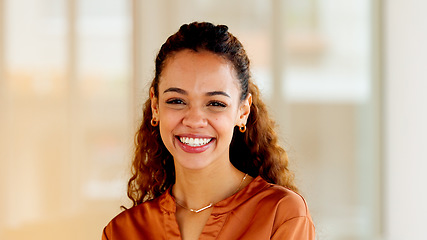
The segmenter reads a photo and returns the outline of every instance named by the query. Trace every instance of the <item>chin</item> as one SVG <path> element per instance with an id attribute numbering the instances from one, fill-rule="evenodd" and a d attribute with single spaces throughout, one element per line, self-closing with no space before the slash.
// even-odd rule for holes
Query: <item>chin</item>
<path id="1" fill-rule="evenodd" d="M 201 170 L 209 166 L 210 164 L 210 162 L 205 159 L 198 159 L 190 158 L 186 158 L 186 160 L 182 161 L 176 160 L 178 165 L 180 165 L 182 168 L 190 170 Z"/>

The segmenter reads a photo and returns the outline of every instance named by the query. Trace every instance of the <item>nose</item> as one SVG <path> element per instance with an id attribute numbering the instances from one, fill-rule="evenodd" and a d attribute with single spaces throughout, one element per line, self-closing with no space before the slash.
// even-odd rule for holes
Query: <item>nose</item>
<path id="1" fill-rule="evenodd" d="M 190 107 L 186 112 L 186 113 L 182 121 L 183 125 L 184 125 L 191 128 L 201 128 L 206 126 L 208 121 L 207 120 L 206 116 L 202 109 L 195 107 Z"/>

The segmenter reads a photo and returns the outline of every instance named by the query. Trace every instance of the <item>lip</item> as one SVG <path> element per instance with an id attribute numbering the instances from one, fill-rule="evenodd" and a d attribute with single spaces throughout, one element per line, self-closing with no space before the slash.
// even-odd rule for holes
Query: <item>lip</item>
<path id="1" fill-rule="evenodd" d="M 178 135 L 180 136 L 175 136 L 175 140 L 178 146 L 184 151 L 188 153 L 201 153 L 207 150 L 207 149 L 211 147 L 216 140 L 215 138 L 197 135 Z M 179 139 L 180 137 L 199 138 L 211 138 L 212 140 L 208 143 L 204 145 L 198 146 L 192 146 L 182 143 Z"/>

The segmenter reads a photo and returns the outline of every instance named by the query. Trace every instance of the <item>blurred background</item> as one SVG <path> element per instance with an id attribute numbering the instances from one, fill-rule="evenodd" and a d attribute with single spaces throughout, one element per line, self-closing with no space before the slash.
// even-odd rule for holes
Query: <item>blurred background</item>
<path id="1" fill-rule="evenodd" d="M 100 239 L 103 227 L 120 211 L 120 205 L 131 206 L 126 196 L 126 188 L 133 148 L 133 137 L 141 117 L 141 107 L 148 94 L 147 85 L 153 77 L 155 55 L 166 38 L 177 31 L 180 25 L 194 21 L 208 21 L 229 26 L 230 31 L 242 41 L 252 61 L 252 72 L 278 125 L 282 143 L 289 154 L 301 192 L 307 199 L 317 231 L 317 239 L 344 240 L 390 240 L 427 239 L 423 226 L 427 221 L 426 158 L 423 150 L 427 147 L 426 110 L 427 17 L 423 12 L 427 7 L 427 3 L 415 0 L 243 0 L 184 0 L 178 1 L 118 0 L 0 0 L 0 240 Z"/>

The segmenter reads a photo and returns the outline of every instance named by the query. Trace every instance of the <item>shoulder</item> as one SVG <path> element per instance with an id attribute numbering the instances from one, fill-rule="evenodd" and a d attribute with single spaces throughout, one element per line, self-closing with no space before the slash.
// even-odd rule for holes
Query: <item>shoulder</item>
<path id="1" fill-rule="evenodd" d="M 291 233 L 299 232 L 302 234 L 314 232 L 314 227 L 306 201 L 303 196 L 285 187 L 269 183 L 258 176 L 258 177 L 254 179 L 247 193 L 251 197 L 241 206 L 242 217 L 239 219 L 255 219 L 257 225 L 264 226 L 272 231 L 271 234 L 275 234 L 277 236 L 287 236 Z M 279 238 L 282 239 L 313 239 L 311 238 L 288 237 L 286 238 Z M 281 231 L 285 231 L 282 235 Z"/>
<path id="2" fill-rule="evenodd" d="M 273 224 L 273 235 L 271 239 L 315 239 L 315 228 L 305 199 L 299 194 L 291 190 L 281 186 L 270 184 L 270 186 L 265 189 L 269 196 L 275 203 L 275 214 Z"/>
<path id="3" fill-rule="evenodd" d="M 153 199 L 155 200 L 148 201 L 141 204 L 125 210 L 120 213 L 112 219 L 108 225 L 110 227 L 119 227 L 123 225 L 130 225 L 137 224 L 141 222 L 145 222 L 147 217 L 161 213 L 161 210 L 158 203 L 158 199 Z"/>
<path id="4" fill-rule="evenodd" d="M 158 203 L 158 199 L 154 199 L 133 207 L 122 212 L 112 219 L 104 229 L 103 235 L 103 239 L 136 239 L 140 236 L 154 236 L 153 234 L 161 235 L 162 223 L 161 221 L 163 213 Z M 153 237 L 152 239 L 158 239 Z"/>
<path id="5" fill-rule="evenodd" d="M 268 190 L 272 191 L 272 196 L 277 197 L 279 201 L 279 205 L 291 206 L 291 207 L 296 210 L 294 211 L 300 215 L 306 215 L 308 212 L 308 207 L 306 201 L 302 195 L 282 186 L 271 184 L 270 189 Z"/>
<path id="6" fill-rule="evenodd" d="M 300 194 L 282 186 L 265 182 L 265 186 L 262 191 L 257 194 L 262 196 L 261 197 L 260 201 L 266 205 L 274 208 L 278 217 L 283 218 L 283 220 L 289 219 L 297 217 L 307 217 L 311 218 L 306 201 Z"/>

